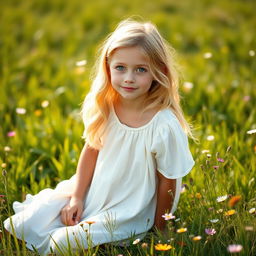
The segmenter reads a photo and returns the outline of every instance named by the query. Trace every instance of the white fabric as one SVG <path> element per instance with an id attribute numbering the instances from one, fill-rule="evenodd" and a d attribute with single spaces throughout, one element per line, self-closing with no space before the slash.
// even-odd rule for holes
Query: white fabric
<path id="1" fill-rule="evenodd" d="M 94 245 L 126 239 L 134 235 L 141 235 L 153 226 L 156 203 L 156 168 L 166 177 L 172 179 L 177 179 L 175 200 L 171 212 L 175 211 L 179 199 L 181 184 L 181 178 L 190 171 L 194 164 L 193 159 L 189 150 L 187 137 L 184 133 L 176 117 L 171 110 L 166 109 L 160 111 L 144 126 L 137 128 L 128 127 L 120 122 L 114 111 L 111 112 L 107 128 L 103 140 L 103 147 L 99 153 L 92 181 L 84 202 L 84 210 L 81 221 L 96 221 L 90 227 L 91 240 Z M 13 206 L 15 214 L 4 222 L 5 228 L 13 234 L 11 219 L 18 238 L 24 238 L 28 248 L 32 248 L 32 244 L 42 254 L 50 253 L 50 247 L 56 250 L 55 241 L 60 245 L 67 245 L 67 233 L 72 248 L 77 248 L 76 240 L 84 247 L 88 247 L 87 232 L 82 229 L 89 229 L 88 223 L 82 227 L 78 225 L 66 227 L 61 223 L 59 213 L 63 206 L 68 203 L 70 194 L 74 185 L 75 175 L 69 180 L 61 181 L 55 189 L 46 189 L 34 196 L 28 195 L 23 203 L 15 202 Z"/>

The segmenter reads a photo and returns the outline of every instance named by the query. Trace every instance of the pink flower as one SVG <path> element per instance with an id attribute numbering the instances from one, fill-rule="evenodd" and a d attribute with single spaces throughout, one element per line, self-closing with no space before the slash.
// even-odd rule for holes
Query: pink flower
<path id="1" fill-rule="evenodd" d="M 232 244 L 227 247 L 228 252 L 232 253 L 236 253 L 240 252 L 243 248 L 243 246 L 238 244 Z"/>
<path id="2" fill-rule="evenodd" d="M 15 131 L 11 131 L 7 133 L 7 136 L 9 137 L 13 137 L 17 134 L 16 133 Z"/>
<path id="3" fill-rule="evenodd" d="M 219 162 L 222 162 L 223 164 L 224 160 L 225 159 L 220 158 L 217 158 L 218 163 Z"/>
<path id="4" fill-rule="evenodd" d="M 205 232 L 208 236 L 209 235 L 213 236 L 216 232 L 217 231 L 213 228 L 207 228 L 206 230 L 205 228 Z"/>
<path id="5" fill-rule="evenodd" d="M 213 166 L 213 167 L 215 170 L 219 168 L 219 166 L 215 165 L 217 166 Z"/>

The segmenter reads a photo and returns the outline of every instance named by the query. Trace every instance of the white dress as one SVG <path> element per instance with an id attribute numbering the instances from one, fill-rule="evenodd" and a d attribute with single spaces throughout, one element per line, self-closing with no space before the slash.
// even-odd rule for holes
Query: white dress
<path id="1" fill-rule="evenodd" d="M 188 145 L 188 140 L 178 120 L 170 109 L 160 110 L 146 125 L 136 128 L 132 128 L 121 123 L 113 110 L 110 115 L 106 132 L 103 138 L 103 147 L 99 152 L 93 178 L 84 202 L 84 210 L 81 220 L 84 225 L 64 226 L 60 220 L 60 211 L 68 202 L 74 185 L 75 175 L 68 180 L 60 182 L 55 189 L 45 189 L 33 196 L 28 194 L 24 203 L 14 202 L 13 207 L 16 214 L 4 221 L 4 226 L 8 231 L 15 234 L 20 239 L 24 239 L 28 248 L 36 248 L 43 255 L 49 253 L 51 248 L 56 251 L 56 242 L 62 249 L 69 243 L 75 251 L 81 244 L 84 248 L 88 248 L 88 241 L 95 245 L 127 239 L 135 235 L 135 237 L 144 236 L 146 231 L 153 227 L 156 204 L 156 188 L 157 184 L 156 169 L 168 179 L 177 179 L 175 201 L 171 211 L 175 211 L 179 199 L 181 184 L 181 177 L 185 176 L 192 168 L 194 164 Z M 92 224 L 84 223 L 86 221 L 96 221 Z"/>

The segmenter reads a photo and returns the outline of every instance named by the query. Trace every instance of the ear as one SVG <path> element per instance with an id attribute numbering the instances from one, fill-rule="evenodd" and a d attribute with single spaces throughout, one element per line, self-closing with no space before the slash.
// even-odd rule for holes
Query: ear
<path id="1" fill-rule="evenodd" d="M 168 69 L 166 65 L 164 65 L 162 69 L 162 71 L 166 76 L 168 73 Z"/>

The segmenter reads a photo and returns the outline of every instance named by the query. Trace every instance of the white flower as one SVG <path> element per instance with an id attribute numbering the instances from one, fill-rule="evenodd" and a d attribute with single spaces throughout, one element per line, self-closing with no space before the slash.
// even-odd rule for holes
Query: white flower
<path id="1" fill-rule="evenodd" d="M 217 197 L 216 201 L 217 199 L 217 202 L 223 202 L 224 201 L 229 197 L 226 195 L 222 196 Z"/>
<path id="2" fill-rule="evenodd" d="M 256 212 L 256 208 L 251 208 L 249 211 L 250 214 L 252 214 Z"/>
<path id="3" fill-rule="evenodd" d="M 139 243 L 140 241 L 139 237 L 138 239 L 134 240 L 133 243 L 135 245 Z"/>
<path id="4" fill-rule="evenodd" d="M 252 129 L 252 130 L 247 131 L 247 134 L 252 134 L 256 133 L 256 129 Z"/>
<path id="5" fill-rule="evenodd" d="M 80 60 L 82 61 L 77 61 L 76 64 L 76 66 L 81 67 L 81 66 L 85 66 L 87 64 L 87 60 Z"/>
<path id="6" fill-rule="evenodd" d="M 202 150 L 203 155 L 205 153 L 209 153 L 211 151 L 207 150 Z"/>
<path id="7" fill-rule="evenodd" d="M 211 223 L 216 223 L 220 220 L 218 219 L 213 219 L 209 220 Z"/>
<path id="8" fill-rule="evenodd" d="M 189 89 L 189 90 L 193 88 L 193 86 L 194 86 L 192 82 L 184 82 L 183 86 L 185 87 L 183 88 Z"/>
<path id="9" fill-rule="evenodd" d="M 207 140 L 209 141 L 213 141 L 215 137 L 213 135 L 209 135 L 208 137 L 207 135 Z"/>
<path id="10" fill-rule="evenodd" d="M 49 101 L 45 100 L 41 103 L 42 108 L 43 107 L 44 108 L 48 107 L 49 103 Z"/>
<path id="11" fill-rule="evenodd" d="M 207 59 L 211 58 L 212 57 L 212 53 L 211 52 L 208 52 L 204 53 L 204 58 Z"/>
<path id="12" fill-rule="evenodd" d="M 250 50 L 249 52 L 249 56 L 253 57 L 254 55 L 255 57 L 255 51 L 254 50 Z"/>
<path id="13" fill-rule="evenodd" d="M 172 215 L 172 213 L 166 213 L 163 215 L 161 216 L 166 220 L 175 219 L 175 217 L 176 216 Z"/>
<path id="14" fill-rule="evenodd" d="M 26 113 L 26 109 L 24 108 L 16 108 L 16 112 L 17 114 L 21 114 L 22 115 Z"/>

